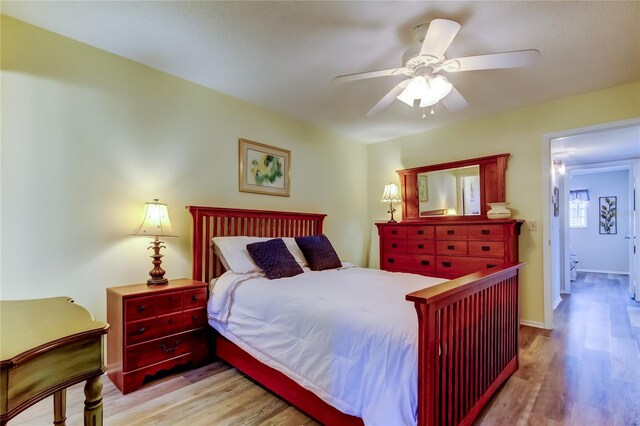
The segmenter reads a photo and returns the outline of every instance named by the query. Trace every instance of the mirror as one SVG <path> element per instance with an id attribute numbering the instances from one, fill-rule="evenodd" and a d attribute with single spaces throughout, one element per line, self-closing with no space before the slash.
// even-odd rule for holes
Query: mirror
<path id="1" fill-rule="evenodd" d="M 436 171 L 419 173 L 417 177 L 419 206 L 419 217 L 439 216 L 481 215 L 480 198 L 480 185 L 479 166 L 475 165 Z"/>
<path id="2" fill-rule="evenodd" d="M 453 220 L 460 220 L 486 217 L 487 203 L 505 201 L 505 179 L 506 165 L 510 154 L 506 153 L 492 156 L 468 159 L 454 162 L 430 165 L 397 171 L 401 181 L 402 209 L 403 221 L 420 221 L 444 219 Z"/>

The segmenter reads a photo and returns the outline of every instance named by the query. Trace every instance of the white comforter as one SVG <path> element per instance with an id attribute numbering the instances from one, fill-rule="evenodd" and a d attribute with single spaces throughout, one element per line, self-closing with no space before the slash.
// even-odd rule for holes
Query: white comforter
<path id="1" fill-rule="evenodd" d="M 340 411 L 363 418 L 366 425 L 416 425 L 417 395 L 417 317 L 413 304 L 404 299 L 407 293 L 445 281 L 409 274 L 387 272 L 350 266 L 341 269 L 316 272 L 307 271 L 295 277 L 271 280 L 255 275 L 238 275 L 227 272 L 217 280 L 209 301 L 209 323 L 224 336 L 262 362 L 284 373 Z"/>

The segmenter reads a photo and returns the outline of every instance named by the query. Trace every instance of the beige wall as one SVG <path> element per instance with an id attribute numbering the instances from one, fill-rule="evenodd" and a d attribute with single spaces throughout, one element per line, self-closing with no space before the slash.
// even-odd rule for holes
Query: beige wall
<path id="1" fill-rule="evenodd" d="M 3 16 L 2 20 L 1 175 L 1 247 L 0 298 L 5 299 L 30 298 L 69 295 L 93 311 L 97 318 L 105 319 L 105 287 L 145 281 L 151 265 L 146 238 L 128 236 L 141 218 L 144 202 L 157 196 L 169 205 L 172 220 L 181 237 L 168 240 L 163 264 L 169 278 L 190 277 L 191 257 L 191 219 L 184 205 L 202 205 L 328 213 L 325 229 L 343 259 L 364 265 L 369 231 L 366 194 L 366 147 L 306 124 L 97 49 Z M 238 193 L 238 138 L 245 138 L 292 150 L 291 198 Z"/>
<path id="2" fill-rule="evenodd" d="M 395 170 L 406 168 L 502 153 L 511 153 L 507 173 L 507 197 L 515 218 L 538 221 L 538 231 L 531 233 L 525 225 L 520 238 L 520 260 L 528 264 L 522 269 L 521 290 L 521 315 L 523 320 L 542 324 L 543 320 L 543 272 L 542 222 L 543 215 L 542 190 L 543 186 L 542 153 L 543 135 L 559 131 L 632 118 L 640 116 L 640 83 L 634 83 L 510 111 L 496 115 L 453 125 L 421 134 L 400 138 L 369 146 L 368 153 L 369 209 L 371 220 L 385 219 L 387 206 L 379 204 L 379 196 L 386 183 L 399 181 Z M 372 258 L 372 265 L 378 263 Z"/>

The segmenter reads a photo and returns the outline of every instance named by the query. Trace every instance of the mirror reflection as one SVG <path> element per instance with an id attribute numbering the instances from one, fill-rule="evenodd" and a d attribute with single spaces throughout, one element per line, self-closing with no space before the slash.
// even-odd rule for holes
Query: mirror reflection
<path id="1" fill-rule="evenodd" d="M 463 167 L 437 171 L 420 173 L 417 176 L 417 184 L 419 203 L 419 213 L 421 217 L 432 216 L 461 215 L 481 215 L 479 168 L 478 164 L 473 166 Z"/>

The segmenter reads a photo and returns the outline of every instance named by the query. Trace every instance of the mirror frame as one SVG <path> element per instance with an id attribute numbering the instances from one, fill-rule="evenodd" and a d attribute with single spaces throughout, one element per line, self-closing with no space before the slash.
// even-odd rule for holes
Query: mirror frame
<path id="1" fill-rule="evenodd" d="M 401 182 L 402 208 L 402 221 L 460 220 L 487 219 L 487 203 L 505 201 L 505 175 L 509 153 L 469 159 L 405 169 L 397 171 Z M 455 216 L 438 216 L 420 217 L 419 212 L 419 205 L 417 176 L 421 173 L 471 166 L 479 165 L 481 215 Z"/>

